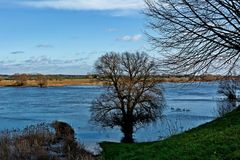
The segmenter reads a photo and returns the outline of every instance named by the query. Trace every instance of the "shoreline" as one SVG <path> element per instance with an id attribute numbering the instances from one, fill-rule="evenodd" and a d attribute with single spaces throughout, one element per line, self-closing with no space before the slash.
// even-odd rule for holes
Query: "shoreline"
<path id="1" fill-rule="evenodd" d="M 92 86 L 96 85 L 99 86 L 104 84 L 102 82 L 91 79 L 64 79 L 62 80 L 48 80 L 46 85 L 42 88 L 47 87 L 56 87 L 73 86 Z M 39 87 L 39 84 L 34 80 L 27 80 L 26 84 L 21 86 L 17 85 L 15 80 L 3 80 L 1 81 L 0 82 L 0 87 Z"/>
<path id="2" fill-rule="evenodd" d="M 47 80 L 47 84 L 43 87 L 57 87 L 74 86 L 103 86 L 104 84 L 104 82 L 96 80 L 97 79 L 62 79 L 60 80 Z M 173 78 L 175 79 L 169 78 L 166 78 L 162 79 L 158 79 L 159 83 L 167 83 L 165 82 L 174 83 L 192 83 L 203 82 L 207 82 L 216 81 L 220 79 L 211 79 L 205 80 L 180 78 Z M 37 81 L 33 80 L 27 80 L 25 84 L 21 86 L 17 85 L 15 80 L 1 80 L 0 83 L 0 87 L 39 87 L 39 85 Z"/>
<path id="3" fill-rule="evenodd" d="M 103 81 L 99 81 L 97 75 L 53 75 L 31 74 L 26 74 L 22 73 L 24 74 L 6 75 L 0 75 L 0 87 L 54 87 L 75 86 L 102 86 L 107 84 Z M 193 76 L 189 75 L 166 75 L 152 76 L 152 80 L 157 82 L 160 83 L 164 82 L 165 84 L 166 82 L 173 83 L 188 83 L 207 82 L 223 80 L 240 80 L 240 76 L 229 76 L 215 75 L 208 74 L 204 75 L 197 75 Z"/>

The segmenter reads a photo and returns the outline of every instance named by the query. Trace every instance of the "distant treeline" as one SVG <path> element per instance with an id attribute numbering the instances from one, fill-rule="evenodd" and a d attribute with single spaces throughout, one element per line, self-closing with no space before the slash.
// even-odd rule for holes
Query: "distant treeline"
<path id="1" fill-rule="evenodd" d="M 37 86 L 41 87 L 56 86 L 62 86 L 81 85 L 94 85 L 98 84 L 96 81 L 97 76 L 93 75 L 60 75 L 62 74 L 54 75 L 32 74 L 20 73 L 22 74 L 17 73 L 16 74 L 10 75 L 0 75 L 0 86 L 20 86 L 18 87 L 25 86 L 30 86 L 34 87 Z"/>
<path id="2" fill-rule="evenodd" d="M 84 84 L 91 85 L 102 84 L 97 81 L 102 78 L 97 75 L 92 74 L 86 75 L 64 75 L 60 74 L 54 75 L 32 74 L 15 74 L 13 75 L 0 75 L 0 80 L 1 86 L 37 86 L 41 87 L 54 86 L 75 85 L 82 85 Z M 189 75 L 169 75 L 163 74 L 165 75 L 157 75 L 152 77 L 152 80 L 162 82 L 183 82 L 181 83 L 188 82 L 204 82 L 222 80 L 227 80 L 231 79 L 240 80 L 240 76 L 228 76 L 216 75 L 208 74 L 195 76 Z"/>
<path id="3" fill-rule="evenodd" d="M 47 77 L 50 80 L 54 80 L 69 79 L 81 79 L 92 78 L 95 76 L 93 75 L 67 75 L 57 74 L 52 75 L 36 74 L 30 74 L 20 73 L 22 74 L 17 73 L 16 74 L 10 75 L 0 75 L 0 79 L 3 80 L 3 79 L 6 80 L 15 80 L 16 76 L 22 75 L 26 75 L 27 76 L 29 80 L 34 80 L 40 75 Z"/>
<path id="4" fill-rule="evenodd" d="M 238 76 L 226 76 L 209 74 L 199 75 L 175 75 L 161 74 L 163 75 L 158 75 L 154 77 L 161 78 L 162 78 L 163 81 L 169 81 L 167 80 L 174 81 L 175 79 L 179 80 L 188 81 L 188 80 L 193 81 L 210 81 L 226 79 L 232 78 L 236 79 L 240 79 L 240 75 Z M 17 76 L 23 75 L 27 77 L 29 81 L 30 80 L 34 80 L 40 76 L 40 75 L 43 76 L 47 77 L 47 79 L 52 80 L 71 79 L 86 79 L 97 78 L 98 76 L 93 74 L 83 75 L 72 75 L 54 74 L 45 75 L 41 74 L 30 74 L 20 73 L 22 74 L 17 73 L 16 74 L 10 75 L 8 75 L 0 74 L 0 80 L 15 80 Z"/>
<path id="5" fill-rule="evenodd" d="M 240 80 L 240 76 L 229 76 L 217 75 L 209 74 L 206 74 L 202 75 L 193 75 L 195 76 L 191 75 L 162 75 L 158 76 L 159 80 L 163 82 L 203 82 L 214 81 L 223 80 L 227 80 L 231 79 Z"/>

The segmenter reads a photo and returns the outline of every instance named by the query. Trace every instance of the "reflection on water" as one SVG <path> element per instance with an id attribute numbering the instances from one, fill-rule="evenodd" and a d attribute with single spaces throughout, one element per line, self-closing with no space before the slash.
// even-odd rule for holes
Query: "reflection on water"
<path id="1" fill-rule="evenodd" d="M 92 86 L 71 86 L 67 87 L 32 88 L 12 88 L 10 87 L 0 88 L 0 119 L 1 123 L 0 130 L 15 128 L 21 128 L 27 125 L 56 120 L 65 121 L 73 126 L 76 132 L 76 136 L 80 141 L 93 148 L 95 147 L 97 142 L 106 141 L 120 141 L 122 134 L 118 128 L 110 129 L 105 129 L 89 124 L 90 114 L 89 110 L 92 100 L 100 95 L 104 91 L 104 87 Z M 156 123 L 139 129 L 135 134 L 135 139 L 138 141 L 148 141 L 157 140 L 161 138 L 166 137 L 171 134 L 174 134 L 210 121 L 214 119 L 216 115 L 216 95 L 218 83 L 214 82 L 209 83 L 199 83 L 195 84 L 191 83 L 187 84 L 173 83 L 164 83 L 165 93 L 165 97 L 167 105 L 168 106 L 164 113 L 164 118 Z"/>

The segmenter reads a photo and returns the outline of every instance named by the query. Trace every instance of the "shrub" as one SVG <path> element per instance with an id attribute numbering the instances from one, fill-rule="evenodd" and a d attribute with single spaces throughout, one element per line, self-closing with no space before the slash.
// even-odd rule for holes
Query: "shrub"
<path id="1" fill-rule="evenodd" d="M 16 82 L 16 86 L 26 86 L 27 84 L 27 80 L 29 79 L 29 75 L 25 74 L 15 74 L 13 77 Z"/>
<path id="2" fill-rule="evenodd" d="M 14 130 L 10 131 L 8 130 L 1 132 L 0 137 L 0 159 L 3 160 L 61 160 L 74 160 L 87 159 L 91 160 L 94 159 L 93 155 L 89 152 L 85 150 L 83 146 L 73 139 L 67 139 L 64 135 L 59 139 L 56 138 L 56 131 L 48 124 L 44 124 L 33 125 L 29 126 L 22 130 Z"/>
<path id="3" fill-rule="evenodd" d="M 36 76 L 35 81 L 36 81 L 38 86 L 42 88 L 45 87 L 49 86 L 48 85 L 48 78 L 45 76 L 40 74 Z"/>

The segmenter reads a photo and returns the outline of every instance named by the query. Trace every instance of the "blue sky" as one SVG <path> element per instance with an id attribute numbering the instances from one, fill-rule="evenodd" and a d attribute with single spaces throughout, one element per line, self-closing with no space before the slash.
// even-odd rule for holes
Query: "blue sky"
<path id="1" fill-rule="evenodd" d="M 146 23 L 146 19 L 141 12 L 144 7 L 144 2 L 140 0 L 49 0 L 10 0 L 0 0 L 0 74 L 29 73 L 60 74 L 84 74 L 92 72 L 95 60 L 104 53 L 111 51 L 121 52 L 126 51 L 144 51 L 149 47 L 144 34 Z"/>

